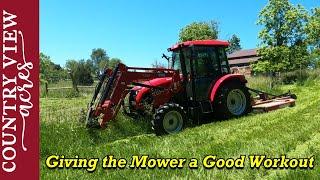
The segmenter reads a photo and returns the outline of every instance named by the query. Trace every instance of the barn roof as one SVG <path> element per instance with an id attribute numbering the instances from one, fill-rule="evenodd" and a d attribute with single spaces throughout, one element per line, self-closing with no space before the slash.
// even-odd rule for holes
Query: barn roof
<path id="1" fill-rule="evenodd" d="M 240 50 L 232 53 L 228 55 L 228 59 L 230 60 L 233 59 L 237 59 L 254 56 L 256 57 L 258 56 L 257 53 L 257 49 L 248 49 L 246 50 Z"/>
<path id="2" fill-rule="evenodd" d="M 247 58 L 242 58 L 234 59 L 230 60 L 230 58 L 228 61 L 230 65 L 241 64 L 249 64 L 253 62 L 257 61 L 261 58 L 259 57 L 249 57 Z"/>
<path id="3" fill-rule="evenodd" d="M 235 52 L 228 55 L 228 60 L 230 65 L 243 64 L 249 64 L 253 62 L 257 61 L 261 58 L 257 55 L 257 49 L 248 49 L 246 50 L 240 50 Z"/>

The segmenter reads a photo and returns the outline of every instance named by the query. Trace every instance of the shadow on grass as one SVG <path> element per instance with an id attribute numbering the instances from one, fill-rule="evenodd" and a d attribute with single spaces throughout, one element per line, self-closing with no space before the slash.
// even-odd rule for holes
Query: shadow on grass
<path id="1" fill-rule="evenodd" d="M 142 119 L 144 118 L 134 119 L 121 117 L 114 121 L 110 122 L 105 129 L 98 129 L 86 128 L 87 135 L 88 135 L 90 139 L 93 144 L 110 143 L 118 140 L 125 139 L 131 137 L 143 135 L 152 134 L 153 132 L 151 128 L 150 121 L 149 119 Z M 84 125 L 80 125 L 84 128 L 85 128 Z"/>
<path id="2" fill-rule="evenodd" d="M 203 125 L 213 123 L 221 122 L 225 121 L 229 121 L 245 117 L 258 115 L 259 114 L 267 113 L 268 112 L 257 111 L 253 111 L 248 114 L 240 117 L 229 118 L 225 119 L 226 118 L 220 118 L 218 117 L 214 114 L 207 114 L 203 115 L 200 119 L 200 121 L 198 125 L 197 124 L 190 127 L 194 127 Z"/>

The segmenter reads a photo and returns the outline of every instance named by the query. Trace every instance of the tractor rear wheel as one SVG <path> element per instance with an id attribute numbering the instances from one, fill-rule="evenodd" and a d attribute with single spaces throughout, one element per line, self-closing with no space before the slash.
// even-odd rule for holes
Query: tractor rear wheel
<path id="1" fill-rule="evenodd" d="M 167 103 L 157 109 L 155 113 L 154 118 L 152 121 L 152 126 L 154 130 L 156 135 L 172 134 L 180 132 L 185 126 L 186 122 L 186 114 L 183 109 L 179 104 L 171 103 Z"/>
<path id="2" fill-rule="evenodd" d="M 214 103 L 215 105 L 215 109 L 217 109 L 216 114 L 217 117 L 223 119 L 227 119 L 229 118 L 242 116 L 248 114 L 251 110 L 251 98 L 250 94 L 248 90 L 245 86 L 246 85 L 234 82 L 230 82 L 222 86 L 219 90 L 216 99 Z"/>

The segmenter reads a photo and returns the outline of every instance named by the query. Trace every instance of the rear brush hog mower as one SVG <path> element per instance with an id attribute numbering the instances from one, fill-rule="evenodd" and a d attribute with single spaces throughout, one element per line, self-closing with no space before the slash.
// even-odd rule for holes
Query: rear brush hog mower
<path id="1" fill-rule="evenodd" d="M 296 97 L 294 94 L 288 93 L 278 95 L 274 95 L 264 92 L 246 87 L 247 80 L 244 75 L 238 74 L 231 74 L 225 50 L 229 45 L 227 41 L 213 40 L 197 40 L 180 43 L 168 49 L 172 54 L 170 61 L 170 68 L 166 69 L 160 68 L 150 68 L 128 67 L 120 63 L 112 70 L 106 68 L 100 78 L 91 101 L 88 106 L 86 121 L 87 127 L 94 127 L 105 128 L 108 122 L 114 119 L 122 105 L 125 114 L 132 117 L 136 117 L 140 115 L 150 114 L 152 127 L 156 135 L 170 134 L 179 132 L 190 122 L 194 124 L 200 124 L 203 116 L 212 116 L 224 119 L 243 116 L 249 113 L 253 110 L 264 111 L 266 112 L 287 106 L 294 106 Z M 251 92 L 258 95 L 252 98 Z"/>

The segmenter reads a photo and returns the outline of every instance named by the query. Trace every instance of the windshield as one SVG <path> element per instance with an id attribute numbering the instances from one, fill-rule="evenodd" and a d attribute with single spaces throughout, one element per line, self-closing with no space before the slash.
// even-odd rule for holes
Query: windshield
<path id="1" fill-rule="evenodd" d="M 172 63 L 171 67 L 176 70 L 181 70 L 180 57 L 180 53 L 178 52 L 173 52 L 172 55 Z"/>

